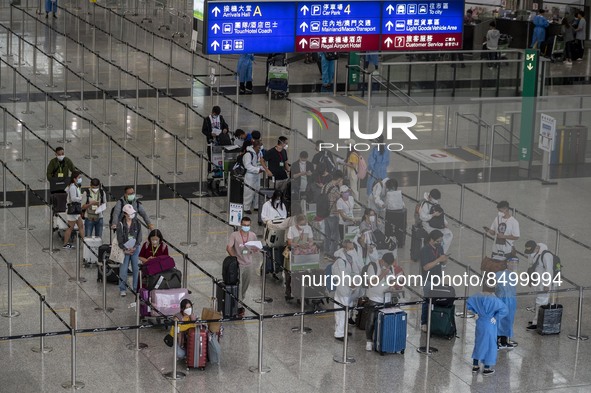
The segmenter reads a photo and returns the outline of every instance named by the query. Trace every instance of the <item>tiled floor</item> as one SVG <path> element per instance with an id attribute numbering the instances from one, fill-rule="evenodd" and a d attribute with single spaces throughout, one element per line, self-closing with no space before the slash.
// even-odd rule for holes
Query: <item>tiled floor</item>
<path id="1" fill-rule="evenodd" d="M 39 52 L 25 44 L 23 64 L 17 67 L 16 93 L 22 100 L 13 104 L 13 67 L 17 57 L 6 57 L 6 34 L 0 33 L 1 84 L 0 105 L 7 110 L 6 136 L 11 145 L 0 154 L 10 171 L 6 177 L 7 199 L 16 202 L 14 207 L 0 210 L 0 252 L 68 323 L 70 306 L 77 309 L 79 329 L 98 329 L 135 324 L 133 298 L 119 298 L 116 286 L 107 285 L 107 302 L 115 311 L 107 314 L 93 310 L 102 304 L 102 284 L 95 282 L 96 269 L 80 269 L 87 282 L 78 285 L 67 280 L 76 275 L 76 250 L 42 253 L 49 244 L 49 212 L 35 195 L 47 200 L 45 179 L 45 140 L 53 147 L 61 144 L 66 113 L 66 153 L 87 175 L 100 177 L 118 198 L 124 185 L 137 183 L 148 213 L 156 214 L 155 174 L 162 179 L 160 209 L 163 219 L 155 221 L 167 240 L 213 276 L 220 277 L 226 239 L 231 229 L 222 220 L 227 219 L 227 199 L 218 197 L 194 198 L 192 192 L 197 190 L 201 165 L 198 155 L 204 147 L 200 127 L 211 106 L 218 103 L 232 128 L 261 129 L 267 148 L 290 127 L 304 131 L 306 113 L 288 100 L 267 100 L 262 91 L 251 96 L 217 96 L 201 82 L 193 85 L 193 102 L 187 75 L 172 72 L 169 86 L 175 97 L 159 96 L 145 82 L 150 76 L 161 93 L 167 90 L 167 65 L 170 61 L 170 42 L 156 38 L 152 53 L 150 33 L 124 21 L 100 9 L 94 16 L 75 9 L 73 2 L 63 2 L 72 14 L 60 13 L 57 20 L 33 19 L 35 9 L 29 8 L 23 26 L 20 10 L 14 10 L 14 32 L 25 31 L 28 43 L 38 42 Z M 572 284 L 564 283 L 558 301 L 565 306 L 561 335 L 540 337 L 523 329 L 532 315 L 526 308 L 535 302 L 532 294 L 519 295 L 515 327 L 516 350 L 500 353 L 495 375 L 488 378 L 470 373 L 475 321 L 457 318 L 458 337 L 450 341 L 434 338 L 430 344 L 440 350 L 430 358 L 415 351 L 426 339 L 420 332 L 418 306 L 410 305 L 406 354 L 382 356 L 364 351 L 365 333 L 353 327 L 348 349 L 357 362 L 344 366 L 332 361 L 334 355 L 342 356 L 342 343 L 333 339 L 333 314 L 305 317 L 313 333 L 303 336 L 290 332 L 300 321 L 298 317 L 264 319 L 264 364 L 272 368 L 269 374 L 250 373 L 248 367 L 257 365 L 259 323 L 255 321 L 227 322 L 222 340 L 222 364 L 208 366 L 205 371 L 188 371 L 184 381 L 168 381 L 162 374 L 172 370 L 173 354 L 163 343 L 164 329 L 141 329 L 141 341 L 149 345 L 139 353 L 125 347 L 135 340 L 135 330 L 80 333 L 77 338 L 77 379 L 87 384 L 83 391 L 100 392 L 284 391 L 289 392 L 395 391 L 430 392 L 536 392 L 543 391 L 586 392 L 591 388 L 589 342 L 572 341 L 566 336 L 576 331 L 578 292 Z M 519 175 L 515 162 L 495 158 L 492 172 L 486 160 L 425 165 L 467 185 L 461 208 L 461 188 L 422 168 L 419 195 L 436 185 L 443 193 L 442 203 L 451 219 L 463 216 L 463 225 L 451 221 L 455 238 L 450 251 L 453 258 L 479 272 L 483 238 L 472 229 L 488 225 L 496 213 L 495 202 L 506 198 L 516 210 L 522 228 L 518 248 L 531 238 L 556 248 L 556 227 L 562 235 L 558 247 L 566 277 L 581 286 L 590 286 L 591 274 L 589 267 L 587 195 L 591 187 L 586 165 L 552 171 L 559 184 L 551 187 Z M 0 340 L 0 392 L 59 392 L 70 377 L 70 335 L 62 335 L 45 339 L 54 352 L 41 355 L 31 351 L 39 339 Z M 455 139 L 454 113 L 479 113 L 488 124 L 509 124 L 510 112 L 519 110 L 519 101 L 504 99 L 481 102 L 465 98 L 422 98 L 411 110 L 419 116 L 418 141 L 405 143 L 406 150 L 441 149 Z M 14 275 L 12 306 L 22 314 L 15 318 L 0 318 L 0 337 L 39 332 L 39 300 L 35 292 Z M 586 93 L 585 85 L 553 85 L 546 90 L 552 96 L 538 102 L 540 110 L 587 108 L 589 99 L 571 96 Z M 388 171 L 398 178 L 406 195 L 417 196 L 417 164 L 404 154 L 392 155 Z M 189 264 L 188 284 L 197 311 L 210 304 L 212 281 L 197 268 Z M 268 276 L 266 293 L 275 300 L 263 309 L 268 315 L 297 312 L 298 305 L 284 303 L 282 285 Z M 290 81 L 304 92 L 318 84 L 317 69 L 300 61 L 290 65 Z M 83 18 L 113 33 L 110 54 L 108 36 L 96 29 L 100 87 L 109 93 L 104 109 L 101 91 L 96 90 L 96 57 L 76 44 L 76 40 L 93 49 L 93 31 Z M 477 129 L 471 123 L 458 123 L 458 146 L 475 146 Z M 197 55 L 193 67 L 198 79 L 209 84 L 209 67 L 220 68 L 215 58 L 209 65 L 204 55 Z M 190 53 L 175 46 L 171 54 L 174 67 L 187 73 L 191 70 Z M 289 155 L 294 159 L 302 149 L 312 152 L 313 144 L 291 132 Z M 257 275 L 247 293 L 246 303 L 258 313 L 261 281 Z M 589 124 L 589 113 L 568 112 L 557 113 L 558 122 Z M 409 259 L 410 239 L 398 255 L 406 273 L 418 273 L 418 266 Z M 55 89 L 50 86 L 48 52 L 52 47 L 59 62 L 69 59 L 67 77 L 62 65 L 53 64 Z M 0 262 L 0 310 L 7 309 L 7 269 Z M 46 331 L 62 332 L 66 328 L 48 309 L 44 309 Z M 187 198 L 199 206 L 191 209 L 193 247 L 180 246 L 187 238 Z M 36 190 L 28 213 L 30 231 L 20 230 L 26 219 L 24 185 Z M 589 57 L 567 72 L 588 79 Z M 255 63 L 255 85 L 262 87 L 265 61 L 261 56 Z M 234 93 L 235 83 L 230 75 L 217 77 L 223 92 Z M 583 307 L 582 332 L 588 334 L 591 327 L 588 301 Z M 289 97 L 330 99 L 331 93 L 292 93 Z M 551 63 L 547 77 L 564 77 L 565 67 Z M 458 71 L 460 79 L 476 78 L 470 66 Z M 9 10 L 0 7 L 0 24 L 9 26 Z M 221 65 L 233 71 L 236 59 L 222 56 Z M 449 263 L 448 274 L 463 274 L 466 268 Z M 433 72 L 426 68 L 412 74 L 429 81 Z M 156 33 L 162 17 L 159 13 L 152 24 L 141 24 Z M 30 115 L 26 113 L 27 78 L 31 83 Z M 138 76 L 141 109 L 133 109 Z M 84 64 L 84 104 L 80 100 L 82 60 Z M 69 34 L 68 42 L 59 34 L 49 37 L 50 27 Z M 118 174 L 109 177 L 109 140 L 112 144 L 112 171 Z M 51 92 L 47 122 L 45 118 L 45 92 Z M 449 140 L 445 136 L 447 107 L 450 113 Z M 164 63 L 149 62 L 147 52 L 155 54 Z M 27 161 L 23 162 L 22 134 L 25 138 Z M 197 106 L 189 112 L 188 128 L 185 103 Z M 176 262 L 182 268 L 182 255 L 174 250 Z M 140 22 L 143 16 L 128 15 L 126 19 Z M 13 36 L 13 52 L 18 53 L 18 39 Z M 69 99 L 62 99 L 67 79 Z M 409 289 L 405 301 L 417 300 Z M 32 74 L 34 57 L 39 75 Z M 347 110 L 362 110 L 363 102 Z M 365 128 L 376 129 L 375 118 Z M 25 122 L 25 133 L 15 119 Z M 120 91 L 128 98 L 115 100 Z M 457 288 L 458 295 L 464 296 L 464 288 Z M 119 45 L 118 37 L 131 46 Z M 374 106 L 384 98 L 375 96 Z M 523 259 L 519 271 L 527 270 Z M 174 174 L 175 161 L 181 174 Z M 181 44 L 188 38 L 174 38 Z M 409 210 L 415 205 L 407 198 Z M 322 136 L 330 141 L 329 131 Z"/>

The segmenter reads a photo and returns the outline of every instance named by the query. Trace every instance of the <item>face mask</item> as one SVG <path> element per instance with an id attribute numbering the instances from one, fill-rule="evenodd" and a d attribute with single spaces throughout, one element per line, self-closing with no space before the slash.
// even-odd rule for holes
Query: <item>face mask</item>
<path id="1" fill-rule="evenodd" d="M 134 219 L 136 215 L 137 214 L 133 213 L 129 215 L 130 219 Z"/>
<path id="2" fill-rule="evenodd" d="M 155 247 L 157 247 L 159 245 L 159 241 L 152 241 L 152 245 Z"/>
<path id="3" fill-rule="evenodd" d="M 186 308 L 184 312 L 186 316 L 187 314 L 189 317 L 192 313 L 192 308 L 190 307 L 188 308 Z"/>
<path id="4" fill-rule="evenodd" d="M 503 218 L 505 214 L 502 212 L 498 212 L 498 216 L 501 218 Z"/>
<path id="5" fill-rule="evenodd" d="M 127 199 L 129 202 L 133 202 L 135 199 L 135 194 L 129 194 L 131 195 L 127 195 Z"/>
<path id="6" fill-rule="evenodd" d="M 288 144 L 285 144 L 284 147 L 284 149 L 287 149 L 288 148 Z"/>
<path id="7" fill-rule="evenodd" d="M 370 223 L 371 221 L 372 223 L 376 221 L 376 217 L 374 216 L 369 216 Z"/>
<path id="8" fill-rule="evenodd" d="M 60 161 L 60 162 L 64 160 L 65 156 L 66 155 L 61 155 L 57 156 L 58 161 Z"/>
<path id="9" fill-rule="evenodd" d="M 342 194 L 342 198 L 344 199 L 348 199 L 350 195 L 349 192 L 345 192 L 343 193 Z"/>
<path id="10" fill-rule="evenodd" d="M 249 232 L 250 230 L 250 226 L 242 226 L 241 229 L 244 232 Z"/>
<path id="11" fill-rule="evenodd" d="M 91 190 L 93 193 L 97 193 L 99 190 L 99 188 L 91 188 Z"/>
<path id="12" fill-rule="evenodd" d="M 347 253 L 348 255 L 353 256 L 355 255 L 355 251 L 353 250 L 348 250 Z"/>
<path id="13" fill-rule="evenodd" d="M 81 177 L 77 179 L 77 184 L 81 184 L 82 182 L 82 178 Z"/>

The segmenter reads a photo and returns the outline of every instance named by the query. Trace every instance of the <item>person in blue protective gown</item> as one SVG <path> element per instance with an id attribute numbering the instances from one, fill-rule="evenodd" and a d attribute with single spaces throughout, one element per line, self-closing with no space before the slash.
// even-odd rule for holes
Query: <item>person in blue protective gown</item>
<path id="1" fill-rule="evenodd" d="M 549 25 L 548 21 L 543 15 L 546 11 L 540 8 L 537 15 L 533 19 L 534 28 L 532 38 L 531 47 L 534 48 L 540 49 L 541 45 L 545 41 L 546 29 Z"/>
<path id="2" fill-rule="evenodd" d="M 516 299 L 516 293 L 517 277 L 511 274 L 515 269 L 518 262 L 518 258 L 509 258 L 507 261 L 507 269 L 496 273 L 496 283 L 495 294 L 506 306 L 508 312 L 506 316 L 498 320 L 497 327 L 498 348 L 502 350 L 509 350 L 513 349 L 516 343 L 510 342 L 509 340 L 513 335 L 513 328 L 516 309 L 517 304 Z"/>
<path id="3" fill-rule="evenodd" d="M 483 376 L 492 375 L 496 371 L 491 367 L 496 364 L 497 354 L 497 321 L 506 316 L 508 312 L 506 306 L 494 293 L 495 289 L 485 285 L 482 293 L 478 293 L 467 299 L 467 309 L 478 315 L 476 323 L 474 350 L 472 354 L 473 362 L 472 372 L 475 373 L 480 372 L 479 361 L 484 364 Z"/>
<path id="4" fill-rule="evenodd" d="M 385 145 L 380 145 L 378 146 L 373 146 L 368 158 L 368 171 L 370 174 L 367 178 L 367 183 L 366 187 L 367 195 L 371 196 L 375 182 L 385 179 L 387 176 L 387 171 L 390 161 L 390 155 Z M 384 140 L 383 136 L 379 136 L 374 143 L 383 144 Z"/>
<path id="5" fill-rule="evenodd" d="M 331 88 L 333 83 L 334 75 L 334 70 L 335 66 L 334 64 L 334 60 L 328 60 L 324 51 L 319 54 L 321 61 L 322 86 L 325 89 Z"/>
<path id="6" fill-rule="evenodd" d="M 237 74 L 239 81 L 239 94 L 252 94 L 252 76 L 253 72 L 252 70 L 252 66 L 254 59 L 254 54 L 242 54 L 239 58 L 237 65 Z"/>

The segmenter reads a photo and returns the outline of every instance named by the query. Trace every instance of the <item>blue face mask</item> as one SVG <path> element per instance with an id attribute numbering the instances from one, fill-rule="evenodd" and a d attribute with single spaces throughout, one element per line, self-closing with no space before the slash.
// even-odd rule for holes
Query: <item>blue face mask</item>
<path id="1" fill-rule="evenodd" d="M 250 226 L 242 226 L 241 229 L 244 232 L 249 232 L 250 230 Z"/>

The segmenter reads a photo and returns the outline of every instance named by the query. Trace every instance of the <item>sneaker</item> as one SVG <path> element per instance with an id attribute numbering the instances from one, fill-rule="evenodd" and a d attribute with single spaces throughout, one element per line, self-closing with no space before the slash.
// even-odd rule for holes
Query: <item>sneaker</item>
<path id="1" fill-rule="evenodd" d="M 423 332 L 427 332 L 427 326 L 428 325 L 424 324 L 422 325 L 421 326 L 421 331 Z"/>
<path id="2" fill-rule="evenodd" d="M 366 351 L 372 351 L 373 349 L 373 342 L 369 341 L 367 342 L 366 343 L 366 348 L 365 346 Z"/>
<path id="3" fill-rule="evenodd" d="M 344 341 L 344 337 L 335 337 L 336 340 L 343 342 Z"/>
<path id="4" fill-rule="evenodd" d="M 64 245 L 63 248 L 64 249 L 71 249 L 73 248 L 72 244 L 68 243 Z"/>
<path id="5" fill-rule="evenodd" d="M 512 350 L 514 347 L 514 345 L 510 343 L 505 344 L 507 345 L 499 344 L 498 346 L 498 350 Z"/>
<path id="6" fill-rule="evenodd" d="M 577 62 L 583 61 L 583 60 L 582 56 L 581 58 L 576 59 Z"/>
<path id="7" fill-rule="evenodd" d="M 288 302 L 289 302 L 294 299 L 294 297 L 290 295 L 285 295 L 285 301 Z"/>
<path id="8" fill-rule="evenodd" d="M 478 373 L 480 371 L 480 367 L 478 366 L 473 366 L 472 368 L 472 372 L 474 373 Z"/>
<path id="9" fill-rule="evenodd" d="M 484 377 L 485 376 L 491 375 L 495 373 L 495 370 L 493 369 L 488 368 L 488 369 L 485 368 L 482 373 Z"/>
<path id="10" fill-rule="evenodd" d="M 349 325 L 356 325 L 356 321 L 352 318 L 349 318 L 348 321 Z"/>
<path id="11" fill-rule="evenodd" d="M 537 329 L 537 325 L 532 324 L 530 325 L 525 329 L 532 331 Z"/>
<path id="12" fill-rule="evenodd" d="M 120 294 L 121 297 L 126 297 L 126 291 L 121 291 Z"/>
<path id="13" fill-rule="evenodd" d="M 572 66 L 572 61 L 568 60 L 569 61 L 565 61 L 565 65 L 570 66 Z"/>

